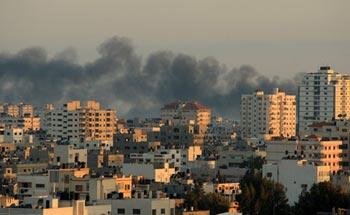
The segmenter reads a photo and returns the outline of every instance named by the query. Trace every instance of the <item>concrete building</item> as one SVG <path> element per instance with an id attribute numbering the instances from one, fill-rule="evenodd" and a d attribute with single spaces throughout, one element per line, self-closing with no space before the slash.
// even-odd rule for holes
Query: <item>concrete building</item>
<path id="1" fill-rule="evenodd" d="M 62 139 L 82 142 L 96 140 L 113 143 L 113 136 L 116 132 L 116 111 L 109 109 L 103 109 L 97 101 L 87 101 L 82 107 L 79 101 L 72 101 L 65 104 L 60 108 L 46 110 L 45 121 L 47 129 L 47 133 L 50 138 L 60 140 Z"/>
<path id="2" fill-rule="evenodd" d="M 300 136 L 306 137 L 309 136 L 317 136 L 325 139 L 327 138 L 331 140 L 340 140 L 343 142 L 342 149 L 342 161 L 341 165 L 343 170 L 349 170 L 350 168 L 350 121 L 345 119 L 336 119 L 338 120 L 327 121 L 329 122 L 324 122 L 314 123 L 308 126 L 306 130 L 300 132 Z"/>
<path id="3" fill-rule="evenodd" d="M 161 108 L 161 118 L 164 122 L 177 120 L 179 124 L 183 125 L 187 125 L 190 121 L 193 121 L 195 125 L 197 125 L 199 129 L 199 134 L 203 134 L 206 132 L 208 124 L 210 124 L 211 120 L 211 109 L 208 107 L 201 104 L 197 102 L 186 102 L 178 101 L 171 103 L 167 104 Z"/>
<path id="4" fill-rule="evenodd" d="M 17 104 L 10 104 L 6 103 L 4 104 L 0 104 L 0 112 L 8 114 L 9 116 L 18 117 L 32 117 L 34 114 L 34 108 L 32 105 L 28 104 L 21 103 Z"/>
<path id="5" fill-rule="evenodd" d="M 335 174 L 341 169 L 342 157 L 342 141 L 338 140 L 334 140 L 324 139 L 317 137 L 311 137 L 307 138 L 304 138 L 300 140 L 294 139 L 278 139 L 267 142 L 266 153 L 266 159 L 268 164 L 277 163 L 281 160 L 285 158 L 302 158 L 309 161 L 321 166 L 326 166 L 330 167 L 331 174 Z"/>
<path id="6" fill-rule="evenodd" d="M 87 149 L 78 148 L 74 148 L 72 145 L 64 144 L 59 144 L 54 147 L 54 157 L 53 164 L 57 166 L 61 166 L 66 168 L 69 167 L 73 167 L 78 165 L 81 167 L 86 167 L 87 163 Z"/>
<path id="7" fill-rule="evenodd" d="M 160 214 L 165 215 L 175 215 L 175 201 L 174 199 L 162 198 L 154 198 L 150 197 L 148 198 L 142 198 L 122 199 L 112 200 L 112 215 L 132 214 L 145 215 L 156 215 Z"/>
<path id="8" fill-rule="evenodd" d="M 186 149 L 158 149 L 158 150 L 146 153 L 134 153 L 130 154 L 130 158 L 131 162 L 142 163 L 156 163 L 160 164 L 169 163 L 170 167 L 174 167 L 176 172 L 181 171 L 185 171 L 185 168 L 188 162 L 191 161 L 195 160 L 199 157 L 201 156 L 202 152 L 200 147 L 198 146 L 190 146 Z"/>
<path id="9" fill-rule="evenodd" d="M 95 211 L 98 212 L 102 210 L 98 210 L 100 206 L 95 206 L 85 207 L 85 200 L 79 200 L 75 201 L 71 204 L 63 207 L 59 206 L 59 200 L 51 197 L 45 197 L 47 198 L 36 199 L 36 201 L 40 200 L 41 205 L 32 205 L 31 204 L 32 208 L 0 208 L 0 214 L 29 215 L 54 215 L 58 214 L 71 215 L 101 215 L 98 213 L 94 213 Z M 108 205 L 104 211 L 107 213 L 110 212 L 110 206 L 108 211 Z"/>
<path id="10" fill-rule="evenodd" d="M 333 119 L 350 119 L 350 79 L 349 75 L 345 75 L 335 72 L 328 66 L 320 67 L 320 69 L 316 72 L 305 74 L 298 88 L 299 93 L 298 112 L 298 131 L 299 133 L 307 129 L 308 126 L 316 122 L 326 121 L 330 121 Z"/>
<path id="11" fill-rule="evenodd" d="M 302 140 L 298 146 L 298 150 L 303 156 L 306 160 L 310 161 L 322 166 L 329 166 L 332 174 L 336 174 L 341 169 L 342 157 L 342 148 L 341 150 L 342 141 L 338 140 L 326 140 L 319 138 L 314 139 Z"/>
<path id="12" fill-rule="evenodd" d="M 227 119 L 223 119 L 222 117 L 212 117 L 211 124 L 208 125 L 208 127 L 207 132 L 206 132 L 204 141 L 205 145 L 221 145 L 225 144 L 226 145 L 233 141 L 237 138 L 238 128 L 237 124 L 235 121 Z"/>
<path id="13" fill-rule="evenodd" d="M 295 139 L 291 139 L 279 138 L 281 139 L 276 139 L 269 141 L 266 142 L 266 162 L 269 164 L 278 162 L 284 158 L 289 156 L 290 157 L 295 157 L 299 156 L 298 148 L 299 140 Z"/>
<path id="14" fill-rule="evenodd" d="M 286 195 L 288 199 L 289 204 L 294 205 L 298 201 L 300 193 L 307 191 L 311 188 L 313 184 L 330 180 L 330 166 L 321 166 L 315 165 L 305 160 L 286 159 L 282 159 L 280 162 L 272 164 L 267 164 L 263 165 L 263 176 L 269 179 L 282 184 L 286 189 Z"/>
<path id="15" fill-rule="evenodd" d="M 24 142 L 24 132 L 23 128 L 9 127 L 11 128 L 5 128 L 4 131 L 4 142 L 6 143 L 10 143 L 19 144 Z"/>
<path id="16" fill-rule="evenodd" d="M 175 168 L 171 168 L 168 163 L 164 163 L 163 165 L 151 164 L 128 163 L 124 163 L 121 172 L 125 175 L 139 176 L 145 179 L 146 180 L 155 181 L 153 182 L 169 183 L 172 175 L 175 174 Z"/>
<path id="17" fill-rule="evenodd" d="M 268 134 L 272 136 L 279 136 L 288 137 L 295 136 L 296 130 L 296 99 L 294 95 L 288 95 L 277 88 L 273 90 L 273 94 L 265 95 L 263 91 L 258 91 L 251 95 L 242 95 L 241 100 L 241 134 L 243 138 L 259 137 L 259 135 Z"/>
<path id="18" fill-rule="evenodd" d="M 113 193 L 118 195 L 118 198 L 131 198 L 132 182 L 132 178 L 131 176 L 127 177 L 123 176 L 119 177 L 115 176 L 113 177 L 107 178 L 103 177 L 97 178 L 91 178 L 89 181 L 89 190 L 90 202 L 95 202 L 109 198 L 113 197 L 112 196 L 108 196 Z"/>
<path id="19" fill-rule="evenodd" d="M 17 194 L 20 200 L 26 197 L 45 196 L 50 194 L 50 187 L 49 178 L 47 174 L 41 175 L 43 174 L 37 175 L 32 174 L 34 175 L 17 175 L 17 189 L 18 193 Z"/>

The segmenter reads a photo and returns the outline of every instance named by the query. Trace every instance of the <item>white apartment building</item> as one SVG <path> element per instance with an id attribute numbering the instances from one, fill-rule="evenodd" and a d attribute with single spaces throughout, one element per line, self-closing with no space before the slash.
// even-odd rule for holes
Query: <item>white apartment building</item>
<path id="1" fill-rule="evenodd" d="M 263 176 L 269 179 L 282 184 L 286 189 L 286 196 L 288 199 L 289 204 L 294 205 L 298 200 L 299 196 L 301 192 L 309 190 L 313 184 L 330 180 L 330 166 L 318 166 L 311 163 L 305 160 L 283 159 L 277 163 L 271 164 L 267 164 L 263 165 Z"/>
<path id="2" fill-rule="evenodd" d="M 242 95 L 241 100 L 241 131 L 242 137 L 246 138 L 257 137 L 261 135 L 268 134 L 272 136 L 281 136 L 288 137 L 295 136 L 296 130 L 296 99 L 294 95 L 288 95 L 277 88 L 269 95 L 265 95 L 263 91 L 258 91 L 250 95 Z"/>
<path id="3" fill-rule="evenodd" d="M 298 112 L 298 132 L 304 131 L 311 124 L 322 121 L 330 121 L 333 119 L 350 118 L 350 77 L 333 71 L 329 66 L 321 67 L 317 72 L 305 74 L 298 88 L 299 93 Z"/>
<path id="4" fill-rule="evenodd" d="M 45 115 L 45 126 L 47 129 L 47 133 L 49 137 L 59 140 L 63 139 L 67 139 L 80 142 L 98 140 L 104 142 L 113 142 L 113 136 L 116 132 L 116 111 L 109 109 L 102 109 L 99 102 L 93 101 L 87 101 L 82 107 L 79 101 L 72 101 L 63 105 L 63 107 L 54 109 L 48 109 Z"/>

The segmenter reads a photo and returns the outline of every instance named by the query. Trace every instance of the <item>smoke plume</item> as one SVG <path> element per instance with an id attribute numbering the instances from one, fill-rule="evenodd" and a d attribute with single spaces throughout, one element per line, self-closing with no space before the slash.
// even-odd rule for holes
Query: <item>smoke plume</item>
<path id="1" fill-rule="evenodd" d="M 258 89 L 270 91 L 277 86 L 289 93 L 295 94 L 300 76 L 298 73 L 294 78 L 281 80 L 277 77 L 269 78 L 257 72 L 253 67 L 246 65 L 238 68 L 228 69 L 214 58 L 210 57 L 202 59 L 183 54 L 176 54 L 170 51 L 161 51 L 150 54 L 143 64 L 141 57 L 136 53 L 131 41 L 127 38 L 115 36 L 102 43 L 98 48 L 99 57 L 92 62 L 82 65 L 76 63 L 77 56 L 73 48 L 69 48 L 49 59 L 46 52 L 43 48 L 29 48 L 14 54 L 0 53 L 0 102 L 25 102 L 40 105 L 47 103 L 59 103 L 74 99 L 84 100 L 89 99 L 95 99 L 101 101 L 105 106 L 116 107 L 119 115 L 126 117 L 143 116 L 157 116 L 162 105 L 173 100 L 196 100 L 213 108 L 216 114 L 239 119 L 239 107 L 241 94 L 249 94 Z"/>

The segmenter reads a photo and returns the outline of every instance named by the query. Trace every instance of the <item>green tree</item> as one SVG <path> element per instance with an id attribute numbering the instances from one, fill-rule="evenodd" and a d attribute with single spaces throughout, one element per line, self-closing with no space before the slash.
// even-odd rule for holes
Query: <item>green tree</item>
<path id="1" fill-rule="evenodd" d="M 216 193 L 211 193 L 205 194 L 201 184 L 195 184 L 194 189 L 190 191 L 187 192 L 185 196 L 185 200 L 184 204 L 185 208 L 189 209 L 192 207 L 196 210 L 210 210 L 210 214 L 213 215 L 220 213 L 227 212 L 229 207 L 229 201 L 227 200 L 223 197 Z"/>
<path id="2" fill-rule="evenodd" d="M 259 156 L 250 156 L 249 158 L 242 163 L 240 165 L 241 168 L 247 168 L 251 171 L 255 170 L 253 169 L 261 170 L 263 165 L 265 162 L 264 158 L 263 158 Z"/>
<path id="3" fill-rule="evenodd" d="M 241 211 L 245 214 L 252 215 L 286 215 L 291 214 L 291 210 L 288 204 L 284 188 L 281 184 L 271 181 L 262 177 L 260 173 L 249 173 L 241 180 L 241 186 L 242 194 L 238 195 L 237 199 L 239 203 Z"/>
<path id="4" fill-rule="evenodd" d="M 300 195 L 298 201 L 294 207 L 295 214 L 305 215 L 314 214 L 318 212 L 331 212 L 333 208 L 350 208 L 350 202 L 349 195 L 345 193 L 341 192 L 341 190 L 332 185 L 330 182 L 320 182 L 322 183 L 315 184 L 311 187 L 310 191 L 304 192 Z"/>

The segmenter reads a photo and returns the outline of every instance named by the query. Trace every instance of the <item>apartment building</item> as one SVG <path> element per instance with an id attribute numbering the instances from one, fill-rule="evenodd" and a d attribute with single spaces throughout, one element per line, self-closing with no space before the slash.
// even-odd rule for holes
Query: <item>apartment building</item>
<path id="1" fill-rule="evenodd" d="M 81 142 L 97 140 L 104 142 L 113 142 L 113 136 L 116 131 L 116 111 L 109 109 L 103 109 L 98 101 L 88 101 L 83 105 L 81 105 L 80 101 L 72 101 L 65 104 L 60 108 L 48 109 L 45 115 L 45 120 L 48 136 L 54 139 L 62 140 L 63 139 Z"/>
<path id="2" fill-rule="evenodd" d="M 177 124 L 178 123 L 182 125 L 185 125 L 192 121 L 194 122 L 194 124 L 199 126 L 199 133 L 205 134 L 208 124 L 210 124 L 211 120 L 211 109 L 208 107 L 204 105 L 197 102 L 187 102 L 177 101 L 172 103 L 167 104 L 161 108 L 161 118 L 164 122 L 177 120 Z"/>
<path id="3" fill-rule="evenodd" d="M 149 215 L 157 214 L 168 215 L 175 215 L 175 200 L 173 199 L 164 198 L 140 197 L 142 198 L 122 199 L 112 200 L 112 215 L 130 214 Z"/>
<path id="4" fill-rule="evenodd" d="M 341 165 L 344 170 L 349 170 L 350 168 L 350 121 L 345 119 L 339 119 L 331 121 L 315 123 L 308 126 L 307 130 L 301 131 L 301 136 L 311 136 L 313 135 L 324 138 L 327 138 L 331 140 L 341 140 L 343 143 L 342 147 L 343 151 L 342 152 L 342 156 L 343 160 Z"/>
<path id="5" fill-rule="evenodd" d="M 135 163 L 156 163 L 160 164 L 169 163 L 170 166 L 175 168 L 175 172 L 183 171 L 188 162 L 191 161 L 195 160 L 199 157 L 201 156 L 202 152 L 201 148 L 198 146 L 191 146 L 187 149 L 159 149 L 155 151 L 144 153 L 134 153 L 130 154 L 130 160 Z"/>
<path id="6" fill-rule="evenodd" d="M 298 139 L 277 139 L 267 142 L 266 153 L 267 154 L 266 159 L 268 164 L 277 163 L 286 158 L 304 159 L 306 160 L 322 166 L 330 166 L 330 172 L 333 174 L 337 173 L 338 171 L 342 169 L 341 165 L 343 160 L 342 155 L 343 150 L 342 147 L 342 141 L 338 140 L 330 140 L 327 138 L 322 138 L 314 136 L 308 138 Z"/>
<path id="7" fill-rule="evenodd" d="M 6 103 L 4 104 L 0 104 L 0 112 L 8 114 L 9 116 L 18 117 L 30 117 L 34 115 L 34 108 L 32 105 L 28 104 L 21 103 L 17 104 L 10 104 Z"/>
<path id="8" fill-rule="evenodd" d="M 334 71 L 328 66 L 323 66 L 316 72 L 305 74 L 298 88 L 299 93 L 298 112 L 298 131 L 299 133 L 307 129 L 308 126 L 316 122 L 326 121 L 330 121 L 333 119 L 346 119 L 350 118 L 350 76 L 341 74 Z"/>
<path id="9" fill-rule="evenodd" d="M 34 108 L 32 105 L 28 104 L 18 103 L 20 104 L 0 104 L 0 124 L 2 124 L 4 128 L 5 127 L 18 127 L 23 128 L 25 132 L 30 131 L 35 131 L 40 130 L 40 118 L 34 115 Z"/>
<path id="10" fill-rule="evenodd" d="M 258 90 L 254 94 L 248 95 L 242 95 L 241 100 L 241 134 L 243 138 L 248 138 L 257 137 L 261 135 L 268 134 L 271 136 L 279 136 L 288 137 L 295 136 L 296 130 L 296 99 L 294 95 L 288 95 L 277 88 L 273 90 L 272 94 L 265 95 L 263 91 Z"/>
<path id="11" fill-rule="evenodd" d="M 315 139 L 301 140 L 298 149 L 305 159 L 307 160 L 323 166 L 329 166 L 332 174 L 336 174 L 340 170 L 342 169 L 341 165 L 342 161 L 342 148 L 341 150 L 342 141 L 338 140 L 332 140 L 317 138 L 313 138 Z"/>

